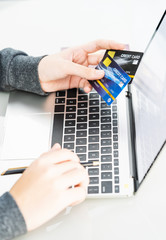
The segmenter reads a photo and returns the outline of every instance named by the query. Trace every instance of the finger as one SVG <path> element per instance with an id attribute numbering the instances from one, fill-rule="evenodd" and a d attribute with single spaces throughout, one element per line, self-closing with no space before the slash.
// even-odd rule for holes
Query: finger
<path id="1" fill-rule="evenodd" d="M 78 156 L 74 153 L 67 149 L 61 149 L 63 150 L 53 151 L 49 151 L 49 152 L 42 155 L 43 161 L 48 161 L 55 164 L 67 161 L 72 161 L 79 162 L 79 160 Z"/>
<path id="2" fill-rule="evenodd" d="M 88 93 L 92 91 L 92 86 L 89 84 L 85 86 L 84 89 L 85 92 Z"/>
<path id="3" fill-rule="evenodd" d="M 67 66 L 68 72 L 68 74 L 71 75 L 75 75 L 80 77 L 83 78 L 90 80 L 101 79 L 103 76 L 104 78 L 104 71 L 102 70 L 96 70 L 96 69 L 84 66 L 71 62 L 67 61 L 67 64 L 65 64 L 69 66 Z"/>
<path id="4" fill-rule="evenodd" d="M 84 201 L 86 197 L 86 190 L 84 188 L 80 187 L 75 187 L 77 188 L 72 188 L 68 189 L 65 193 L 66 200 L 68 201 L 67 204 L 68 205 L 72 206 L 73 205 L 77 205 L 75 204 L 80 203 Z"/>
<path id="5" fill-rule="evenodd" d="M 51 151 L 60 150 L 61 149 L 61 145 L 59 143 L 55 143 L 53 147 L 52 146 Z"/>
<path id="6" fill-rule="evenodd" d="M 101 49 L 119 49 L 121 50 L 125 48 L 125 44 L 118 43 L 114 41 L 110 40 L 98 39 L 100 40 L 93 41 L 81 46 L 80 47 L 85 51 L 88 53 L 92 53 L 97 51 Z"/>
<path id="7" fill-rule="evenodd" d="M 89 54 L 88 57 L 88 65 L 95 65 L 99 64 L 99 63 L 102 59 L 104 55 L 103 51 L 102 53 L 98 54 Z"/>
<path id="8" fill-rule="evenodd" d="M 82 79 L 79 81 L 78 88 L 83 88 L 85 93 L 89 93 L 92 89 L 92 86 L 90 84 L 87 80 L 88 79 Z"/>
<path id="9" fill-rule="evenodd" d="M 83 88 L 86 93 L 87 93 L 91 92 L 92 88 L 92 87 L 88 81 L 86 79 L 85 85 L 84 83 L 84 88 Z"/>
<path id="10" fill-rule="evenodd" d="M 89 181 L 89 180 L 86 170 L 84 169 L 78 168 L 80 169 L 74 169 L 68 172 L 63 175 L 63 176 L 64 177 L 59 180 L 60 184 L 60 186 L 63 186 L 65 190 L 66 189 L 70 188 L 72 186 L 87 186 Z"/>

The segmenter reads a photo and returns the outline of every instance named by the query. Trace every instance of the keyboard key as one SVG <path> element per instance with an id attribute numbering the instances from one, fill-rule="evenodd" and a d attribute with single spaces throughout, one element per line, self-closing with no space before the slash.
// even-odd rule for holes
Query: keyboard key
<path id="1" fill-rule="evenodd" d="M 114 175 L 118 175 L 119 173 L 119 169 L 120 168 L 116 167 L 114 169 Z"/>
<path id="2" fill-rule="evenodd" d="M 70 99 L 68 100 L 67 101 L 67 105 L 76 105 L 76 99 Z"/>
<path id="3" fill-rule="evenodd" d="M 76 147 L 76 153 L 85 153 L 86 151 L 86 146 L 78 146 L 80 147 Z"/>
<path id="4" fill-rule="evenodd" d="M 75 126 L 75 120 L 68 120 L 70 121 L 65 121 L 65 126 Z"/>
<path id="5" fill-rule="evenodd" d="M 90 106 L 97 105 L 99 105 L 99 100 L 90 100 L 89 103 Z"/>
<path id="6" fill-rule="evenodd" d="M 99 142 L 99 136 L 89 136 L 89 142 Z"/>
<path id="7" fill-rule="evenodd" d="M 109 109 L 107 110 L 101 110 L 101 115 L 103 116 L 106 115 L 104 116 L 108 115 L 111 115 L 111 110 Z"/>
<path id="8" fill-rule="evenodd" d="M 66 112 L 75 112 L 76 110 L 76 106 L 67 106 L 66 108 Z"/>
<path id="9" fill-rule="evenodd" d="M 89 168 L 88 171 L 88 175 L 91 175 L 89 176 L 94 175 L 99 175 L 99 168 Z"/>
<path id="10" fill-rule="evenodd" d="M 115 184 L 119 184 L 119 176 L 115 176 L 114 178 L 114 182 Z"/>
<path id="11" fill-rule="evenodd" d="M 86 137 L 87 135 L 87 131 L 77 131 L 76 134 L 77 137 Z"/>
<path id="12" fill-rule="evenodd" d="M 113 112 L 117 111 L 117 106 L 115 105 L 112 106 L 112 110 Z"/>
<path id="13" fill-rule="evenodd" d="M 118 149 L 118 142 L 114 142 L 113 145 L 113 149 Z"/>
<path id="14" fill-rule="evenodd" d="M 99 187 L 97 186 L 88 186 L 88 194 L 95 194 L 99 193 Z"/>
<path id="15" fill-rule="evenodd" d="M 74 149 L 74 143 L 64 143 L 64 148 L 70 149 Z"/>
<path id="16" fill-rule="evenodd" d="M 113 113 L 112 115 L 113 119 L 116 119 L 117 117 L 117 113 Z"/>
<path id="17" fill-rule="evenodd" d="M 77 111 L 77 115 L 87 115 L 87 109 L 81 109 Z"/>
<path id="18" fill-rule="evenodd" d="M 119 186 L 117 184 L 115 187 L 115 193 L 119 193 L 120 191 Z"/>
<path id="19" fill-rule="evenodd" d="M 110 138 L 111 136 L 111 131 L 103 131 L 105 132 L 101 132 L 101 138 Z"/>
<path id="20" fill-rule="evenodd" d="M 52 137 L 52 141 L 51 146 L 52 146 L 56 143 L 60 143 L 58 144 L 62 145 L 63 127 L 64 115 L 65 114 L 55 114 L 54 117 L 53 130 Z"/>
<path id="21" fill-rule="evenodd" d="M 86 161 L 86 154 L 77 154 L 80 160 L 80 162 L 82 162 Z"/>
<path id="22" fill-rule="evenodd" d="M 106 123 L 111 122 L 111 117 L 101 117 L 101 123 Z"/>
<path id="23" fill-rule="evenodd" d="M 60 104 L 65 103 L 65 98 L 56 98 L 55 101 L 56 104 Z"/>
<path id="24" fill-rule="evenodd" d="M 99 127 L 99 121 L 89 121 L 89 127 Z"/>
<path id="25" fill-rule="evenodd" d="M 85 138 L 77 138 L 76 141 L 76 145 L 86 145 L 87 143 L 87 139 Z"/>
<path id="26" fill-rule="evenodd" d="M 65 134 L 71 134 L 75 133 L 75 128 L 65 128 Z"/>
<path id="27" fill-rule="evenodd" d="M 87 102 L 81 102 L 79 103 L 78 104 L 78 108 L 87 108 Z"/>
<path id="28" fill-rule="evenodd" d="M 113 127 L 113 133 L 116 134 L 118 133 L 118 128 L 117 127 Z"/>
<path id="29" fill-rule="evenodd" d="M 101 162 L 111 162 L 112 160 L 112 155 L 102 155 L 101 158 Z"/>
<path id="30" fill-rule="evenodd" d="M 90 99 L 95 98 L 99 98 L 99 94 L 97 93 L 91 93 L 89 94 L 89 98 L 92 98 Z"/>
<path id="31" fill-rule="evenodd" d="M 117 120 L 113 120 L 113 126 L 118 126 L 118 121 Z"/>
<path id="32" fill-rule="evenodd" d="M 65 96 L 65 91 L 57 91 L 56 93 L 56 97 L 61 97 Z"/>
<path id="33" fill-rule="evenodd" d="M 84 88 L 79 88 L 78 90 L 78 94 L 86 94 L 83 89 Z"/>
<path id="34" fill-rule="evenodd" d="M 99 107 L 90 107 L 89 110 L 90 114 L 91 113 L 97 112 L 98 114 L 99 110 Z"/>
<path id="35" fill-rule="evenodd" d="M 90 128 L 89 131 L 89 135 L 94 135 L 99 134 L 99 128 Z"/>
<path id="36" fill-rule="evenodd" d="M 111 124 L 101 124 L 101 130 L 111 130 Z"/>
<path id="37" fill-rule="evenodd" d="M 106 105 L 108 104 L 104 102 L 101 103 L 101 108 L 111 108 L 111 106 L 110 105 Z"/>
<path id="38" fill-rule="evenodd" d="M 117 150 L 113 152 L 114 156 L 114 158 L 117 158 L 119 155 Z"/>
<path id="39" fill-rule="evenodd" d="M 112 170 L 112 164 L 101 164 L 101 170 L 104 171 Z"/>
<path id="40" fill-rule="evenodd" d="M 102 181 L 101 184 L 101 192 L 104 193 L 112 193 L 112 181 Z"/>
<path id="41" fill-rule="evenodd" d="M 57 112 L 64 113 L 64 105 L 55 105 L 55 110 L 53 111 Z"/>
<path id="42" fill-rule="evenodd" d="M 89 120 L 98 120 L 99 118 L 99 114 L 89 114 Z"/>
<path id="43" fill-rule="evenodd" d="M 101 147 L 101 154 L 105 154 L 112 153 L 112 148 L 110 147 Z"/>
<path id="44" fill-rule="evenodd" d="M 78 101 L 84 101 L 88 100 L 88 96 L 86 95 L 80 95 L 82 96 L 78 96 Z"/>
<path id="45" fill-rule="evenodd" d="M 75 113 L 70 113 L 66 114 L 66 119 L 75 119 L 76 115 Z"/>
<path id="46" fill-rule="evenodd" d="M 101 175 L 101 179 L 112 179 L 112 172 L 102 172 Z"/>
<path id="47" fill-rule="evenodd" d="M 90 177 L 90 183 L 88 184 L 99 184 L 99 178 L 97 177 Z"/>
<path id="48" fill-rule="evenodd" d="M 99 150 L 99 144 L 89 144 L 88 146 L 88 150 L 93 150 L 91 151 Z"/>
<path id="49" fill-rule="evenodd" d="M 77 122 L 87 122 L 87 116 L 80 116 L 78 117 L 77 118 Z"/>
<path id="50" fill-rule="evenodd" d="M 79 123 L 81 124 L 77 124 L 77 129 L 87 129 L 87 123 Z"/>
<path id="51" fill-rule="evenodd" d="M 119 166 L 119 160 L 118 159 L 114 159 L 114 166 Z"/>
<path id="52" fill-rule="evenodd" d="M 113 135 L 113 141 L 118 141 L 118 135 Z"/>
<path id="53" fill-rule="evenodd" d="M 64 138 L 64 142 L 67 142 L 74 141 L 75 137 L 75 135 L 65 135 Z"/>
<path id="54" fill-rule="evenodd" d="M 73 89 L 68 89 L 67 92 L 67 98 L 76 98 L 77 89 L 75 88 Z"/>
<path id="55" fill-rule="evenodd" d="M 110 139 L 102 139 L 101 142 L 101 146 L 110 145 L 112 144 L 112 140 Z"/>
<path id="56" fill-rule="evenodd" d="M 99 158 L 99 152 L 88 152 L 88 158 L 91 159 L 95 158 Z"/>

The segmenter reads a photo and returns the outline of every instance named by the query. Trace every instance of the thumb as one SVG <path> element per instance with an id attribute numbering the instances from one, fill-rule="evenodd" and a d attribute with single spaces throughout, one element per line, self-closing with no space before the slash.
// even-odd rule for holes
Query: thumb
<path id="1" fill-rule="evenodd" d="M 76 63 L 70 62 L 68 62 L 68 68 L 66 69 L 69 69 L 68 74 L 73 75 L 80 76 L 78 77 L 84 78 L 89 80 L 93 80 L 100 79 L 105 76 L 103 75 L 105 74 L 103 70 L 96 70 L 96 69 L 84 66 L 81 65 Z"/>

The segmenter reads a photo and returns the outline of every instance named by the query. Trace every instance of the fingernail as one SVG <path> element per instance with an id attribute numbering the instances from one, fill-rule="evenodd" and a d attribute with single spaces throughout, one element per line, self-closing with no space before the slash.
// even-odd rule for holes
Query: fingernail
<path id="1" fill-rule="evenodd" d="M 91 87 L 90 86 L 86 86 L 84 89 L 85 92 L 88 93 L 91 91 Z"/>
<path id="2" fill-rule="evenodd" d="M 54 147 L 56 150 L 61 149 L 61 145 L 58 143 L 57 142 L 54 146 Z"/>

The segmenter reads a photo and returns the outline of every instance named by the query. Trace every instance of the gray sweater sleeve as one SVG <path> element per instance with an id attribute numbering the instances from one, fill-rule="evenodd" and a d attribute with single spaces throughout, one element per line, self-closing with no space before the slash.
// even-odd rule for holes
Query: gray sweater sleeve
<path id="1" fill-rule="evenodd" d="M 15 201 L 9 192 L 7 192 L 1 196 L 0 199 L 0 239 L 3 240 L 8 240 L 20 235 L 21 235 L 27 232 L 25 221 Z"/>
<path id="2" fill-rule="evenodd" d="M 41 88 L 38 75 L 38 65 L 42 57 L 32 57 L 23 52 L 11 49 L 10 47 L 0 51 L 0 91 L 21 90 L 38 94 L 43 95 L 47 95 Z M 23 217 L 15 201 L 9 192 L 8 192 L 0 197 L 0 240 L 4 240 L 11 239 L 27 232 L 26 225 Z"/>
<path id="3" fill-rule="evenodd" d="M 41 95 L 47 95 L 42 89 L 39 81 L 38 72 L 38 65 L 40 61 L 43 57 L 32 57 L 23 52 L 9 48 L 7 48 L 0 51 L 0 91 L 2 91 L 21 90 L 34 93 Z"/>

